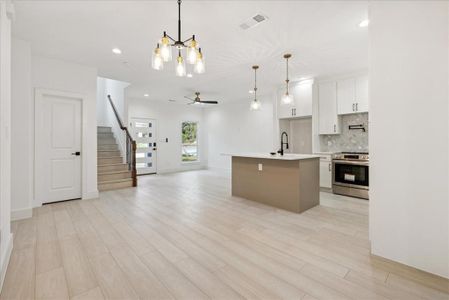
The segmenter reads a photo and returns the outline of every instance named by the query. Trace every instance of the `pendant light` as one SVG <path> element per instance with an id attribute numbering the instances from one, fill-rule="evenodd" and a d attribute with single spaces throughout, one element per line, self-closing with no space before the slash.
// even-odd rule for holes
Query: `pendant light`
<path id="1" fill-rule="evenodd" d="M 255 64 L 252 68 L 254 71 L 254 77 L 255 81 L 254 90 L 254 98 L 251 102 L 250 109 L 253 110 L 260 110 L 261 105 L 260 101 L 257 100 L 257 69 L 260 67 L 256 65 Z"/>
<path id="2" fill-rule="evenodd" d="M 183 41 L 181 38 L 181 0 L 177 0 L 178 8 L 178 35 L 176 40 L 169 35 L 164 31 L 161 39 L 153 52 L 152 59 L 152 67 L 156 70 L 162 70 L 164 63 L 172 61 L 172 47 L 175 47 L 178 51 L 178 55 L 176 59 L 175 66 L 176 76 L 180 76 L 182 77 L 186 75 L 186 66 L 185 62 L 194 66 L 193 71 L 196 73 L 201 74 L 205 72 L 205 65 L 203 55 L 193 34 L 191 38 Z M 181 51 L 186 47 L 186 58 L 183 57 Z"/>
<path id="3" fill-rule="evenodd" d="M 286 60 L 286 81 L 285 79 L 286 85 L 286 91 L 284 95 L 283 95 L 281 99 L 281 103 L 287 105 L 292 104 L 294 101 L 293 94 L 292 96 L 289 92 L 289 72 L 288 66 L 289 58 L 291 58 L 291 54 L 285 54 L 284 57 Z"/>

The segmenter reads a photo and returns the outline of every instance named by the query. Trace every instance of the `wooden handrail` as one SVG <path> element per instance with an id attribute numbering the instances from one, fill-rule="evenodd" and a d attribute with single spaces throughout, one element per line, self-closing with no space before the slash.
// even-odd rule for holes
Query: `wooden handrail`
<path id="1" fill-rule="evenodd" d="M 127 127 L 123 125 L 123 123 L 119 115 L 110 95 L 107 96 L 113 110 L 115 116 L 119 125 L 120 129 L 124 131 L 126 136 L 126 159 L 128 166 L 129 170 L 131 170 L 133 183 L 133 187 L 137 187 L 137 183 L 136 160 L 136 151 L 137 147 L 136 142 L 132 137 Z"/>

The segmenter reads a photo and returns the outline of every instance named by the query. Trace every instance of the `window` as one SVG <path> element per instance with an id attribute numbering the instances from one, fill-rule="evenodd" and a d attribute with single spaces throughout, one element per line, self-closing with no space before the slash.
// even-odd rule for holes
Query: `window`
<path id="1" fill-rule="evenodd" d="M 197 137 L 198 129 L 198 122 L 183 122 L 182 125 L 182 161 L 187 162 L 198 161 L 198 135 Z"/>

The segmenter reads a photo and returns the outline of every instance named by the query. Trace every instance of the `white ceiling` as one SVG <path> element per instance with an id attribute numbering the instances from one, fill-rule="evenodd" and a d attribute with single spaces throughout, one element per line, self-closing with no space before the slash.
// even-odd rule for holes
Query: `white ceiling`
<path id="1" fill-rule="evenodd" d="M 261 94 L 271 93 L 274 87 L 282 83 L 285 75 L 285 63 L 281 55 L 287 52 L 293 53 L 290 72 L 293 78 L 324 76 L 362 69 L 368 66 L 368 30 L 357 25 L 367 17 L 367 1 L 201 1 L 185 0 L 182 5 L 183 40 L 195 33 L 203 50 L 206 61 L 206 73 L 189 78 L 177 78 L 174 74 L 174 62 L 165 65 L 164 72 L 151 70 L 151 54 L 164 29 L 172 36 L 177 36 L 177 0 L 163 1 L 54 1 L 15 1 L 16 17 L 13 27 L 13 36 L 31 41 L 33 53 L 97 67 L 101 76 L 129 82 L 128 97 L 142 98 L 147 92 L 152 100 L 182 99 L 183 95 L 191 94 L 198 89 L 204 97 L 227 101 L 251 99 L 248 92 L 253 86 L 252 64 L 260 64 L 258 86 Z M 258 13 L 268 16 L 269 20 L 245 31 L 238 25 Z M 116 55 L 111 52 L 112 47 L 118 47 L 123 51 L 122 55 Z"/>

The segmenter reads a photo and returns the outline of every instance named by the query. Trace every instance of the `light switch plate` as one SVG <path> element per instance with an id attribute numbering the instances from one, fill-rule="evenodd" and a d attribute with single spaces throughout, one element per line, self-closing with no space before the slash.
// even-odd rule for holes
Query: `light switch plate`
<path id="1" fill-rule="evenodd" d="M 260 162 L 258 165 L 258 170 L 261 171 L 263 170 L 263 166 Z"/>

